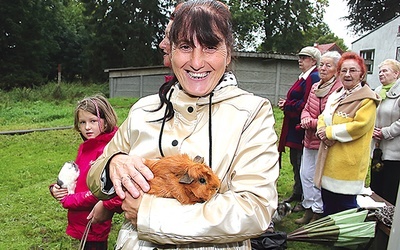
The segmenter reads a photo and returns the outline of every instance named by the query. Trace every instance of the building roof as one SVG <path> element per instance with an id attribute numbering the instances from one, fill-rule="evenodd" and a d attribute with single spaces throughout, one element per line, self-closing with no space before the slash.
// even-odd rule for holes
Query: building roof
<path id="1" fill-rule="evenodd" d="M 335 43 L 329 43 L 327 44 L 315 44 L 314 47 L 318 48 L 320 50 L 321 54 L 323 54 L 328 51 L 336 51 L 340 53 L 341 55 L 344 51 Z"/>
<path id="2" fill-rule="evenodd" d="M 352 42 L 351 44 L 353 44 L 363 38 L 374 32 L 387 24 L 399 18 L 400 18 L 400 15 L 397 15 L 395 16 L 391 19 L 384 23 L 378 26 L 374 29 L 368 32 Z"/>

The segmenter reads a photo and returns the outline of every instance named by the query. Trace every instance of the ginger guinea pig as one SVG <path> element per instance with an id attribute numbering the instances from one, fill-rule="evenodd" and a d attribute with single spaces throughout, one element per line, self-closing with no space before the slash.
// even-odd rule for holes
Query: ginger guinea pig
<path id="1" fill-rule="evenodd" d="M 187 154 L 178 154 L 180 155 L 167 156 L 157 160 L 146 159 L 145 163 L 152 171 L 154 175 L 153 179 L 149 181 L 151 189 L 148 193 L 153 194 L 160 197 L 173 198 L 177 199 L 181 204 L 192 204 L 205 202 L 215 195 L 220 186 L 220 181 L 210 167 L 203 163 L 204 157 L 196 156 L 194 160 L 191 160 Z"/>

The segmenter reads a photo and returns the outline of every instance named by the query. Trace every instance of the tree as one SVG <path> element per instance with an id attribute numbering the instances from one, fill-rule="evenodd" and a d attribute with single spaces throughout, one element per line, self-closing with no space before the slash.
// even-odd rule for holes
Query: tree
<path id="1" fill-rule="evenodd" d="M 58 23 L 54 17 L 54 13 L 58 13 L 60 5 L 55 1 L 50 1 L 33 0 L 29 1 L 17 0 L 6 0 L 1 4 L 0 11 L 0 30 L 2 31 L 0 35 L 0 72 L 3 72 L 0 76 L 1 87 L 4 89 L 10 89 L 16 85 L 28 87 L 40 84 L 44 82 L 52 68 L 56 69 L 56 65 L 53 65 L 51 61 L 51 55 L 58 52 L 59 47 L 51 31 L 57 29 Z"/>
<path id="2" fill-rule="evenodd" d="M 336 43 L 343 51 L 347 51 L 348 47 L 345 45 L 344 40 L 338 37 L 332 32 L 327 24 L 323 22 L 321 22 L 309 29 L 307 34 L 305 34 L 305 38 L 304 43 L 307 45 L 311 45 L 315 43 L 322 44 L 332 43 Z"/>
<path id="3" fill-rule="evenodd" d="M 73 81 L 83 78 L 84 46 L 90 38 L 86 31 L 85 26 L 86 19 L 83 15 L 83 5 L 77 0 L 63 0 L 63 5 L 56 17 L 59 21 L 59 28 L 54 30 L 55 39 L 61 49 L 57 53 L 53 55 L 52 60 L 55 65 L 61 64 L 62 74 L 62 81 Z M 56 78 L 56 70 L 53 70 L 49 77 L 51 80 Z"/>
<path id="4" fill-rule="evenodd" d="M 85 74 L 94 80 L 103 81 L 108 78 L 104 73 L 104 69 L 110 68 L 140 66 L 158 65 L 161 61 L 161 55 L 158 51 L 158 44 L 162 39 L 164 35 L 163 31 L 167 20 L 165 14 L 165 9 L 172 3 L 161 3 L 157 0 L 128 0 L 124 1 L 116 0 L 105 0 L 101 1 L 81 0 L 85 5 L 85 15 L 90 18 L 87 24 L 87 31 L 91 34 L 89 43 L 85 50 L 87 60 L 85 65 L 86 69 Z"/>
<path id="5" fill-rule="evenodd" d="M 312 1 L 304 0 L 292 1 L 288 0 L 282 1 L 260 0 L 228 0 L 228 4 L 231 8 L 236 35 L 239 39 L 238 50 L 244 50 L 250 46 L 256 46 L 256 34 L 261 35 L 261 44 L 257 50 L 264 52 L 278 52 L 285 53 L 296 52 L 306 45 L 313 45 L 306 43 L 309 30 L 322 20 L 324 8 L 328 4 L 328 0 L 322 0 Z"/>
<path id="6" fill-rule="evenodd" d="M 372 30 L 396 16 L 400 14 L 400 2 L 397 0 L 371 0 L 367 1 L 353 0 L 348 0 L 347 5 L 349 9 L 349 15 L 343 17 L 351 22 L 348 27 L 354 34 L 361 35 L 365 32 Z"/>

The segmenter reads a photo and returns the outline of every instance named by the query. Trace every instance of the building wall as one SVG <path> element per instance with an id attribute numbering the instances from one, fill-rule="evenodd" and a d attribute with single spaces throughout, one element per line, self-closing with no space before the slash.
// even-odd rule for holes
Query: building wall
<path id="1" fill-rule="evenodd" d="M 280 97 L 285 97 L 288 90 L 295 81 L 300 73 L 297 60 L 297 56 L 284 56 L 264 54 L 251 54 L 247 53 L 242 56 L 237 57 L 232 64 L 232 71 L 236 76 L 240 87 L 257 95 L 268 98 L 272 104 L 276 105 Z M 171 73 L 170 69 L 160 66 L 158 67 L 130 68 L 112 69 L 105 70 L 109 73 L 110 97 L 141 97 L 157 93 L 159 88 L 164 82 L 164 76 Z"/>
<path id="2" fill-rule="evenodd" d="M 234 65 L 234 72 L 241 88 L 260 96 L 268 98 L 273 104 L 277 104 L 279 97 L 285 97 L 288 90 L 296 80 L 301 71 L 299 69 L 297 60 L 266 59 L 254 58 L 248 58 L 242 57 L 237 60 Z"/>
<path id="3" fill-rule="evenodd" d="M 367 74 L 367 81 L 373 89 L 380 85 L 379 78 L 379 70 L 378 65 L 386 59 L 396 59 L 396 55 L 397 51 L 400 46 L 399 25 L 400 27 L 400 16 L 393 19 L 385 24 L 374 30 L 362 37 L 352 43 L 352 51 L 359 53 L 364 50 L 369 50 L 371 49 L 375 50 L 374 57 L 373 66 L 373 70 L 372 74 Z"/>

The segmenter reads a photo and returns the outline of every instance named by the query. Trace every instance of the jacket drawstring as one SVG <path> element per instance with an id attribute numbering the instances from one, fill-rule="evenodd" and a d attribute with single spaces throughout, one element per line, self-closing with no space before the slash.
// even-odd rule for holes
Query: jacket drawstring
<path id="1" fill-rule="evenodd" d="M 164 154 L 162 148 L 162 138 L 164 127 L 166 122 L 166 118 L 168 110 L 168 106 L 171 105 L 172 105 L 170 101 L 172 94 L 174 90 L 173 88 L 172 88 L 168 98 L 168 103 L 167 101 L 166 106 L 165 113 L 163 118 L 161 127 L 159 137 L 159 148 L 160 154 L 163 158 L 164 156 Z"/>
<path id="2" fill-rule="evenodd" d="M 212 170 L 212 100 L 213 94 L 211 91 L 209 99 L 209 166 Z"/>
<path id="3" fill-rule="evenodd" d="M 210 93 L 209 98 L 209 130 L 209 167 L 212 168 L 212 99 L 213 93 Z M 166 106 L 166 108 L 165 113 L 163 118 L 159 136 L 159 141 L 158 145 L 160 154 L 163 158 L 164 156 L 164 154 L 162 148 L 162 137 L 164 128 L 166 121 L 166 116 L 168 109 Z M 171 104 L 170 100 L 174 89 L 171 89 L 171 91 L 169 95 L 168 100 L 167 106 L 170 105 L 172 105 Z"/>

